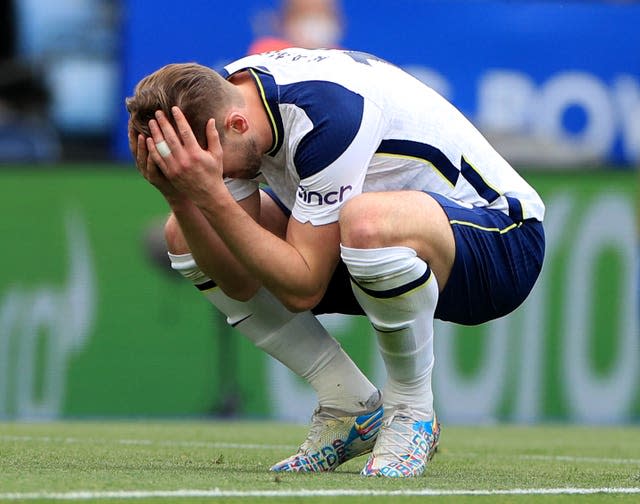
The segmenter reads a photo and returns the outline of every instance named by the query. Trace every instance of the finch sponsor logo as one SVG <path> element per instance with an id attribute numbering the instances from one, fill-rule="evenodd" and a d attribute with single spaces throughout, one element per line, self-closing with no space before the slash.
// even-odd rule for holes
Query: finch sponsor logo
<path id="1" fill-rule="evenodd" d="M 297 196 L 299 198 L 307 204 L 320 206 L 325 205 L 334 205 L 342 202 L 345 200 L 345 196 L 353 189 L 351 185 L 344 186 L 341 186 L 338 190 L 325 193 L 314 191 L 308 191 L 305 187 L 301 186 L 298 187 Z"/>

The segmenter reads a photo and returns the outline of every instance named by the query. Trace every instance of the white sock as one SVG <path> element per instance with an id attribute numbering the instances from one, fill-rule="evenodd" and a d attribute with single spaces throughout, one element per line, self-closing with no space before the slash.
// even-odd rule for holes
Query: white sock
<path id="1" fill-rule="evenodd" d="M 281 362 L 299 376 L 307 380 L 316 391 L 321 406 L 351 412 L 370 411 L 375 403 L 379 403 L 378 391 L 310 311 L 295 313 L 289 311 L 268 290 L 261 288 L 250 301 L 242 302 L 230 298 L 209 278 L 200 270 L 191 254 L 176 255 L 169 253 L 172 267 L 192 282 L 214 306 L 227 316 L 227 322 L 238 330 L 258 347 Z"/>
<path id="2" fill-rule="evenodd" d="M 352 278 L 352 287 L 355 295 L 377 333 L 379 348 L 387 369 L 388 379 L 383 391 L 385 409 L 403 405 L 409 406 L 428 418 L 433 418 L 433 398 L 431 384 L 431 374 L 434 362 L 433 345 L 433 319 L 439 293 L 436 279 L 427 264 L 419 258 L 413 249 L 405 247 L 393 247 L 369 249 L 357 249 L 341 246 L 341 254 Z"/>

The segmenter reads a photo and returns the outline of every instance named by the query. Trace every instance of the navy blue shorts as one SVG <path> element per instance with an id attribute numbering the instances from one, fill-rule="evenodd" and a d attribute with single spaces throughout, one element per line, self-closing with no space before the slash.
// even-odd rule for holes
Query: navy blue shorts
<path id="1" fill-rule="evenodd" d="M 527 297 L 540 273 L 544 257 L 545 241 L 543 226 L 539 221 L 531 219 L 516 223 L 507 215 L 500 211 L 483 208 L 465 208 L 441 195 L 428 192 L 439 203 L 447 215 L 452 226 L 456 247 L 455 259 L 451 273 L 446 285 L 440 294 L 435 314 L 437 319 L 468 325 L 475 325 L 504 316 L 516 309 Z M 365 315 L 352 293 L 348 270 L 340 260 L 323 300 L 312 311 L 317 314 L 334 313 Z M 291 214 L 278 199 L 273 192 L 267 189 L 268 193 L 286 214 Z"/>

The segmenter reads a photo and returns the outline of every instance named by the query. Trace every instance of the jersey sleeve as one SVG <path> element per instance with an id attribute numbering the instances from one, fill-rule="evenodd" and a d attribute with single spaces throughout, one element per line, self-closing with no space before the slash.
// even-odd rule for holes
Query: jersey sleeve
<path id="1" fill-rule="evenodd" d="M 310 222 L 314 225 L 322 225 L 338 221 L 340 209 L 351 198 L 361 193 L 368 166 L 381 140 L 384 120 L 380 108 L 364 99 L 359 117 L 355 125 L 343 117 L 338 119 L 321 121 L 301 140 L 295 155 L 295 163 L 300 179 L 292 214 L 295 219 L 303 223 Z"/>

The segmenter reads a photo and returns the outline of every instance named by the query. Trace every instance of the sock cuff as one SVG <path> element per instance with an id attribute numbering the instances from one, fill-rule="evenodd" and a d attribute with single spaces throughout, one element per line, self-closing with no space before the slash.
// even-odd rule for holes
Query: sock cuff
<path id="1" fill-rule="evenodd" d="M 200 290 L 207 290 L 213 288 L 216 284 L 208 276 L 203 273 L 197 264 L 191 253 L 183 254 L 173 254 L 168 251 L 172 269 L 177 271 L 184 277 L 189 280 Z"/>
<path id="2" fill-rule="evenodd" d="M 424 261 L 417 256 L 417 252 L 412 248 L 400 246 L 366 249 L 359 249 L 341 246 L 341 257 L 353 279 L 359 283 L 370 283 L 382 281 L 389 286 L 397 283 L 398 277 L 402 277 L 401 283 L 420 278 L 431 272 L 428 266 Z"/>
<path id="3" fill-rule="evenodd" d="M 181 254 L 173 254 L 170 252 L 168 252 L 168 256 L 170 260 L 172 269 L 179 271 L 196 268 L 197 265 L 191 253 Z"/>

